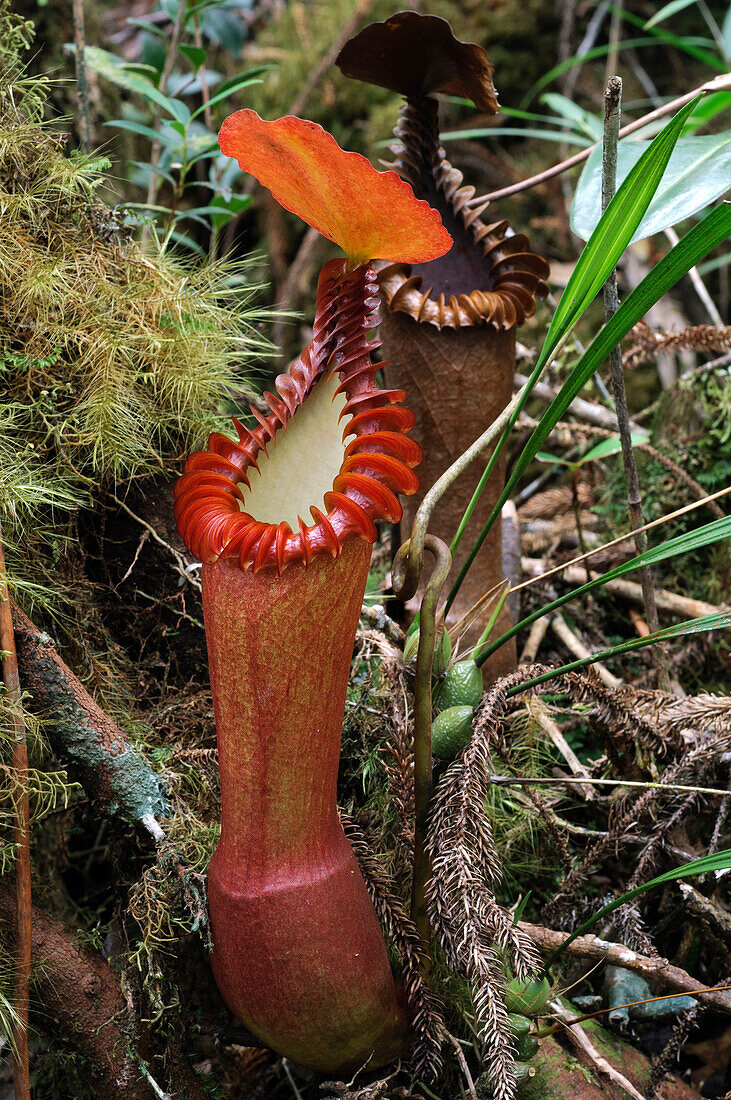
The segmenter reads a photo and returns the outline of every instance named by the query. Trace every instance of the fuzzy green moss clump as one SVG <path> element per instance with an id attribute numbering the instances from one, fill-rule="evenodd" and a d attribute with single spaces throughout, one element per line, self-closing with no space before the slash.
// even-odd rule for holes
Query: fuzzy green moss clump
<path id="1" fill-rule="evenodd" d="M 262 316 L 252 299 L 259 289 L 247 282 L 245 265 L 197 263 L 187 266 L 153 246 L 144 253 L 112 209 L 95 196 L 107 165 L 105 159 L 66 154 L 64 134 L 43 119 L 48 83 L 25 73 L 20 56 L 31 40 L 32 26 L 10 13 L 8 4 L 0 0 L 0 216 L 3 226 L 0 254 L 0 516 L 13 586 L 27 582 L 30 595 L 37 547 L 59 563 L 76 513 L 107 485 L 123 496 L 126 482 L 178 471 L 183 455 L 204 441 L 229 399 L 247 391 L 243 371 L 252 355 L 266 350 L 257 326 Z M 54 581 L 46 568 L 42 579 L 53 588 Z"/>
<path id="2" fill-rule="evenodd" d="M 196 444 L 210 425 L 200 421 L 236 383 L 242 355 L 260 342 L 248 310 L 250 293 L 234 287 L 231 268 L 209 264 L 186 270 L 165 254 L 144 255 L 108 208 L 94 198 L 104 160 L 65 156 L 62 139 L 42 123 L 25 120 L 21 105 L 0 115 L 0 212 L 4 228 L 0 249 L 0 359 L 10 409 L 24 441 L 37 432 L 63 452 L 69 468 L 101 476 L 123 477 L 160 470 L 165 460 Z M 28 408 L 26 417 L 19 416 L 19 403 Z"/>

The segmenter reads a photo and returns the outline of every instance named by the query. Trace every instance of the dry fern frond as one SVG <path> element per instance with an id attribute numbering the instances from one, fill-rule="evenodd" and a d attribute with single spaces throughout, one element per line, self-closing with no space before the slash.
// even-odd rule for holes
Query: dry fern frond
<path id="1" fill-rule="evenodd" d="M 642 717 L 653 722 L 663 737 L 672 737 L 674 741 L 694 739 L 698 734 L 721 735 L 731 730 L 731 697 L 710 693 L 703 693 L 690 697 L 682 697 L 657 691 L 636 691 L 634 706 Z"/>
<path id="2" fill-rule="evenodd" d="M 710 325 L 689 326 L 677 333 L 654 331 L 644 322 L 640 322 L 631 330 L 630 337 L 635 341 L 623 355 L 623 364 L 626 369 L 632 369 L 664 352 L 681 349 L 689 349 L 703 353 L 722 352 L 731 349 L 731 326 L 718 327 Z"/>
<path id="3" fill-rule="evenodd" d="M 355 854 L 381 925 L 388 939 L 400 954 L 403 963 L 402 980 L 410 1014 L 411 1024 L 415 1037 L 410 1059 L 416 1075 L 427 1083 L 436 1083 L 442 1067 L 441 1045 L 439 1037 L 443 1029 L 442 1008 L 437 998 L 426 982 L 421 969 L 421 948 L 418 932 L 406 912 L 403 902 L 396 892 L 393 880 L 384 869 L 371 849 L 362 831 L 343 810 L 338 809 L 342 825 Z"/>
<path id="4" fill-rule="evenodd" d="M 427 847 L 434 870 L 427 895 L 430 918 L 451 967 L 471 984 L 487 1071 L 497 1100 L 510 1100 L 516 1089 L 511 1031 L 504 1003 L 504 974 L 501 955 L 505 956 L 519 978 L 528 979 L 540 969 L 540 960 L 532 944 L 513 923 L 512 916 L 496 902 L 494 888 L 501 878 L 501 862 L 484 808 L 492 768 L 491 753 L 499 738 L 498 723 L 507 706 L 506 691 L 534 675 L 535 668 L 524 668 L 497 682 L 485 697 L 477 712 L 472 740 L 446 772 L 436 788 L 427 833 Z"/>
<path id="5" fill-rule="evenodd" d="M 676 727 L 668 725 L 661 729 L 658 720 L 659 709 L 648 708 L 646 713 L 637 705 L 642 694 L 629 684 L 616 689 L 611 689 L 602 684 L 594 670 L 590 669 L 585 672 L 570 673 L 560 679 L 575 703 L 583 704 L 590 703 L 592 707 L 591 716 L 601 732 L 609 739 L 618 738 L 626 747 L 638 743 L 661 759 L 669 754 L 675 755 L 684 748 L 685 744 Z"/>
<path id="6" fill-rule="evenodd" d="M 636 885 L 650 877 L 663 847 L 667 843 L 671 829 L 701 802 L 704 795 L 672 790 L 674 785 L 704 785 L 722 764 L 723 758 L 731 749 L 731 728 L 726 728 L 721 734 L 703 738 L 698 745 L 665 770 L 654 787 L 637 796 L 628 794 L 616 807 L 610 819 L 608 832 L 588 849 L 580 862 L 567 876 L 560 890 L 543 910 L 545 919 L 551 922 L 571 904 L 575 902 L 582 884 L 596 865 L 610 852 L 616 856 L 640 834 L 643 819 L 652 814 L 650 840 L 640 855 L 631 885 Z"/>
<path id="7" fill-rule="evenodd" d="M 383 670 L 389 684 L 390 711 L 392 726 L 392 733 L 386 746 L 386 752 L 392 760 L 387 764 L 388 792 L 389 800 L 395 809 L 398 826 L 397 838 L 403 847 L 403 855 L 409 858 L 414 846 L 414 817 L 415 813 L 414 790 L 414 764 L 413 731 L 409 716 L 409 696 L 404 674 L 402 661 L 391 660 L 383 662 Z"/>
<path id="8" fill-rule="evenodd" d="M 560 514 L 573 510 L 577 500 L 581 508 L 588 509 L 594 504 L 594 496 L 591 485 L 586 480 L 580 480 L 576 487 L 576 495 L 570 485 L 562 485 L 534 495 L 518 508 L 518 515 L 521 522 L 539 519 L 550 519 Z"/>

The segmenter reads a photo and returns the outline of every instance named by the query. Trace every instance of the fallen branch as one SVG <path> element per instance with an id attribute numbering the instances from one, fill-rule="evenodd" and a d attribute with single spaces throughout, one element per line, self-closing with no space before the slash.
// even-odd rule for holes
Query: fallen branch
<path id="1" fill-rule="evenodd" d="M 719 613 L 723 609 L 700 600 L 680 595 L 664 589 L 656 589 L 655 594 L 657 607 L 665 611 L 691 618 L 701 617 Z M 624 597 L 632 602 L 640 602 L 642 598 L 642 589 L 640 584 L 621 578 L 617 578 L 606 582 L 602 587 L 607 592 Z M 569 566 L 563 569 L 563 580 L 572 585 L 583 585 L 587 580 L 587 570 L 580 566 Z M 530 577 L 541 577 L 546 567 L 541 559 L 524 557 L 521 560 L 521 570 Z M 589 579 L 595 579 L 601 575 L 598 571 L 589 571 Z"/>
<path id="2" fill-rule="evenodd" d="M 599 962 L 603 961 L 638 973 L 647 979 L 655 982 L 662 988 L 667 988 L 696 996 L 701 1002 L 726 1013 L 731 1013 L 731 992 L 712 991 L 681 969 L 662 959 L 654 959 L 637 953 L 624 945 L 608 942 L 593 935 L 579 936 L 566 947 L 567 954 Z M 549 955 L 562 946 L 571 934 L 520 921 L 518 926 L 532 941 L 542 954 Z"/>
<path id="3" fill-rule="evenodd" d="M 534 176 L 484 195 L 477 195 L 466 205 L 475 206 L 487 201 L 494 202 L 531 188 L 556 176 L 586 160 L 596 147 L 597 143 L 589 146 L 565 160 L 549 168 Z M 731 84 L 731 74 L 723 73 L 685 95 L 664 104 L 660 107 L 623 127 L 619 132 L 620 139 L 648 125 L 658 119 L 673 113 L 692 100 L 701 92 L 706 91 L 712 92 L 728 89 Z M 500 130 L 496 128 L 496 137 Z"/>
<path id="4" fill-rule="evenodd" d="M 122 729 L 100 707 L 56 651 L 52 637 L 38 629 L 16 605 L 12 609 L 19 664 L 24 686 L 32 695 L 36 711 L 45 717 L 44 729 L 55 753 L 79 779 L 87 793 L 101 812 L 119 816 L 135 824 L 141 824 L 157 842 L 162 838 L 163 832 L 156 818 L 166 809 L 160 781 L 138 751 L 131 745 Z"/>
<path id="5" fill-rule="evenodd" d="M 591 776 L 569 745 L 559 726 L 551 717 L 544 701 L 538 695 L 528 698 L 526 705 L 528 710 L 531 715 L 544 731 L 563 757 L 574 775 L 591 781 Z M 595 799 L 596 795 L 592 787 L 588 784 L 579 784 L 578 788 L 585 800 L 590 801 Z"/>
<path id="6" fill-rule="evenodd" d="M 618 432 L 618 423 L 615 413 L 610 409 L 580 397 L 575 397 L 568 410 L 580 419 L 603 428 L 613 433 Z M 533 386 L 532 395 L 546 401 L 551 402 L 557 397 L 557 391 L 544 381 L 539 381 Z M 522 387 L 528 381 L 528 377 L 516 372 L 514 381 L 515 387 Z"/>
<path id="7" fill-rule="evenodd" d="M 564 644 L 571 654 L 579 659 L 583 659 L 591 655 L 591 651 L 584 644 L 570 629 L 566 621 L 560 613 L 556 613 L 550 620 L 551 629 Z M 608 688 L 615 690 L 623 686 L 622 680 L 615 676 L 600 662 L 595 662 L 593 666 L 595 673 Z"/>

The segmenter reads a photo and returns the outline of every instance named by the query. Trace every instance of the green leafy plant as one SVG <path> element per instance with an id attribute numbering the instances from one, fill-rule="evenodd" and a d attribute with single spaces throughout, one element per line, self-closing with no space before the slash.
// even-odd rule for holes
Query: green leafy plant
<path id="1" fill-rule="evenodd" d="M 120 204 L 130 217 L 141 216 L 162 234 L 162 248 L 171 240 L 198 254 L 206 254 L 190 231 L 197 223 L 210 233 L 210 252 L 215 255 L 216 238 L 231 218 L 248 207 L 251 196 L 234 193 L 233 186 L 239 175 L 236 165 L 220 155 L 214 119 L 232 97 L 258 84 L 269 66 L 259 66 L 225 80 L 220 72 L 206 68 L 210 43 L 219 44 L 223 36 L 231 47 L 230 33 L 215 17 L 225 17 L 230 5 L 227 0 L 212 0 L 197 4 L 182 0 L 170 6 L 170 14 L 179 30 L 179 37 L 172 41 L 150 20 L 129 20 L 160 43 L 160 49 L 151 52 L 150 63 L 129 63 L 102 48 L 86 46 L 83 63 L 104 78 L 142 102 L 142 118 L 139 109 L 130 109 L 130 117 L 108 120 L 104 125 L 131 133 L 151 143 L 149 160 L 136 162 L 135 182 L 147 189 L 146 201 Z M 156 201 L 159 189 L 167 184 L 168 206 Z M 204 203 L 195 200 L 202 189 L 207 194 Z M 188 66 L 188 73 L 179 69 L 180 62 Z M 204 180 L 197 165 L 207 169 Z"/>

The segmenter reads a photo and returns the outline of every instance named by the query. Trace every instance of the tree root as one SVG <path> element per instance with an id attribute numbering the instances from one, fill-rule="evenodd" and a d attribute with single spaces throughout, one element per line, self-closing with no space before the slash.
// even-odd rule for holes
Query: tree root
<path id="1" fill-rule="evenodd" d="M 32 952 L 37 964 L 34 976 L 35 1000 L 44 1010 L 36 1012 L 34 1021 L 37 1027 L 53 1038 L 62 1037 L 87 1059 L 91 1068 L 91 1085 L 98 1100 L 151 1100 L 155 1093 L 147 1063 L 153 1048 L 149 1036 L 136 1028 L 118 976 L 98 952 L 76 942 L 75 932 L 53 918 L 34 908 L 32 920 Z M 15 935 L 17 922 L 12 890 L 0 883 L 0 922 Z M 186 1077 L 183 1095 L 186 1100 L 204 1100 L 205 1095 L 193 1072 L 187 1067 L 177 1067 Z"/>

